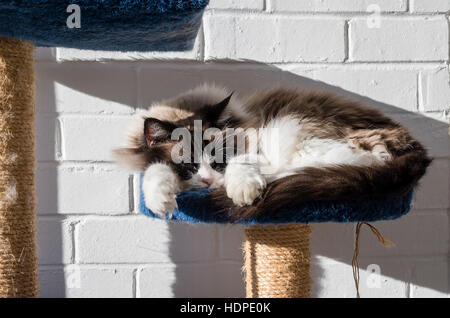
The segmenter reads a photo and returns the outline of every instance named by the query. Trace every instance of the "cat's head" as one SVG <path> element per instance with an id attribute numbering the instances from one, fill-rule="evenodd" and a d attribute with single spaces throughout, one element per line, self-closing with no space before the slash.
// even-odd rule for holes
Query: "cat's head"
<path id="1" fill-rule="evenodd" d="M 224 153 L 220 159 L 214 151 L 204 151 L 208 146 L 208 142 L 195 138 L 195 134 L 204 134 L 212 129 L 219 135 L 226 124 L 226 110 L 232 98 L 232 93 L 213 87 L 208 87 L 208 94 L 204 94 L 206 87 L 202 87 L 200 91 L 196 90 L 190 91 L 172 100 L 155 104 L 145 113 L 139 116 L 133 125 L 129 140 L 126 147 L 114 151 L 118 161 L 129 168 L 144 171 L 150 164 L 160 162 L 170 165 L 173 169 L 189 188 L 218 187 L 223 184 L 223 173 L 225 165 Z M 224 146 L 219 144 L 219 148 Z"/>

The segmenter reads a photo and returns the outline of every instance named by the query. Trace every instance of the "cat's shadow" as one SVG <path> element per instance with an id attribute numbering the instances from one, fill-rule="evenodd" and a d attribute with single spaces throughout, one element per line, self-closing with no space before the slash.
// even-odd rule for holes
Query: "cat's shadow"
<path id="1" fill-rule="evenodd" d="M 448 291 L 448 267 L 447 262 L 449 241 L 448 237 L 449 225 L 448 217 L 449 193 L 449 143 L 448 124 L 438 118 L 437 114 L 425 115 L 417 112 L 417 100 L 408 105 L 408 93 L 385 86 L 382 82 L 369 84 L 370 75 L 359 78 L 359 73 L 351 74 L 356 78 L 348 78 L 348 69 L 341 67 L 341 73 L 314 65 L 300 68 L 277 67 L 249 61 L 237 62 L 198 63 L 194 62 L 173 63 L 161 61 L 157 63 L 129 65 L 138 73 L 136 109 L 144 109 L 154 100 L 170 97 L 204 82 L 211 82 L 229 87 L 241 96 L 256 90 L 277 86 L 284 86 L 332 92 L 380 110 L 410 129 L 413 136 L 423 143 L 435 160 L 416 193 L 413 211 L 399 220 L 373 223 L 385 236 L 396 243 L 396 247 L 385 251 L 367 229 L 363 229 L 360 240 L 360 266 L 365 270 L 369 264 L 377 265 L 382 275 L 381 284 L 370 285 L 364 273 L 361 279 L 361 296 L 383 295 L 379 288 L 390 290 L 385 296 L 420 296 L 420 287 L 443 293 Z M 241 271 L 241 246 L 243 238 L 243 227 L 206 225 L 192 228 L 204 234 L 196 234 L 195 244 L 186 239 L 186 224 L 169 224 L 171 258 L 176 261 L 175 278 L 172 288 L 173 296 L 232 297 L 244 296 L 245 292 Z M 342 224 L 327 223 L 313 225 L 312 245 L 313 261 L 312 271 L 314 283 L 313 296 L 354 296 L 353 280 L 351 266 L 354 242 L 355 224 Z M 120 89 L 93 89 L 88 79 L 74 80 L 60 72 L 53 74 L 54 81 L 78 91 L 106 100 L 124 103 Z M 368 94 L 372 98 L 320 81 L 320 77 L 341 84 L 340 74 L 347 77 L 342 81 L 354 81 L 343 84 Z M 215 246 L 216 254 L 205 256 L 204 261 L 200 262 L 192 258 L 179 257 L 181 253 L 185 255 L 200 255 L 211 248 L 211 244 Z M 99 78 L 108 78 L 110 63 L 92 65 L 98 70 Z M 375 100 L 391 94 L 396 106 Z M 111 88 L 119 87 L 120 82 L 112 78 Z M 327 71 L 334 72 L 333 76 L 327 77 Z M 399 288 L 401 292 L 389 294 Z"/>

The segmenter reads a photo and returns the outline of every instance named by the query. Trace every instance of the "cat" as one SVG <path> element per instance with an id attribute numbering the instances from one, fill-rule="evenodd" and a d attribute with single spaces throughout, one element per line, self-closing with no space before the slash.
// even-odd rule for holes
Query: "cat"
<path id="1" fill-rule="evenodd" d="M 154 213 L 163 216 L 177 208 L 176 195 L 181 191 L 200 188 L 216 189 L 199 203 L 211 205 L 215 213 L 226 213 L 231 220 L 245 220 L 262 214 L 273 213 L 283 207 L 293 207 L 306 201 L 317 200 L 332 200 L 371 196 L 400 196 L 408 193 L 425 173 L 432 160 L 422 145 L 409 134 L 408 130 L 379 112 L 352 101 L 327 93 L 278 88 L 257 92 L 241 100 L 225 88 L 205 84 L 173 98 L 152 104 L 148 110 L 138 115 L 132 124 L 127 146 L 115 151 L 118 161 L 128 167 L 144 172 L 142 184 L 146 206 Z M 236 140 L 243 136 L 240 148 Z M 191 138 L 196 134 L 203 138 Z M 209 132 L 210 138 L 204 138 Z"/>

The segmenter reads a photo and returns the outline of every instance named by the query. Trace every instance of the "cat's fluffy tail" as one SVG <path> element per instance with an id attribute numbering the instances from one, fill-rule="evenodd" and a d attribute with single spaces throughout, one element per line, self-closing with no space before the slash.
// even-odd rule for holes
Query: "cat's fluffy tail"
<path id="1" fill-rule="evenodd" d="M 318 168 L 310 167 L 299 170 L 297 174 L 279 179 L 269 184 L 261 197 L 254 202 L 251 206 L 241 207 L 234 206 L 232 201 L 228 198 L 224 189 L 218 189 L 205 199 L 209 202 L 202 202 L 213 206 L 215 210 L 226 214 L 236 221 L 249 219 L 262 214 L 276 213 L 281 208 L 294 207 L 306 201 L 315 201 L 336 200 L 372 196 L 396 197 L 405 195 L 417 184 L 419 179 L 423 176 L 432 160 L 421 146 L 412 151 L 394 158 L 382 165 L 363 167 L 346 165 Z"/>

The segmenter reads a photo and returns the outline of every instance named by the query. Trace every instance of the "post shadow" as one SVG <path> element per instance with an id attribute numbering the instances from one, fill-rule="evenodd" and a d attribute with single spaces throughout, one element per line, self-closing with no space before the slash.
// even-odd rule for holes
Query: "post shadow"
<path id="1" fill-rule="evenodd" d="M 37 211 L 38 251 L 39 268 L 38 275 L 40 287 L 40 297 L 66 297 L 66 286 L 63 261 L 63 246 L 62 221 L 64 217 L 58 214 L 58 201 L 57 197 L 58 189 L 58 163 L 55 159 L 56 153 L 55 145 L 59 143 L 57 135 L 58 128 L 55 95 L 55 81 L 40 81 L 41 78 L 47 76 L 40 67 L 40 63 L 35 63 L 36 83 L 35 114 L 35 151 L 37 159 L 35 173 L 36 177 Z"/>

